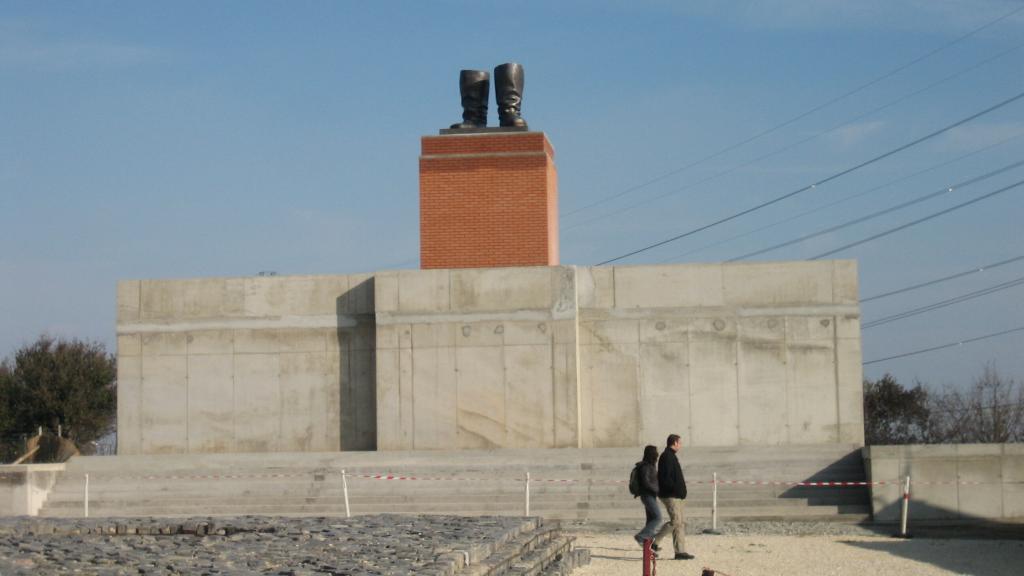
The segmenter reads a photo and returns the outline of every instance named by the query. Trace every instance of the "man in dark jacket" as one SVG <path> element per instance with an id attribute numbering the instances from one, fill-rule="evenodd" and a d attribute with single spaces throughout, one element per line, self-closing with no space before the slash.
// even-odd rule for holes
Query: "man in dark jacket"
<path id="1" fill-rule="evenodd" d="M 669 513 L 670 521 L 663 526 L 654 539 L 656 549 L 659 542 L 671 531 L 673 535 L 674 559 L 681 560 L 694 559 L 693 555 L 686 553 L 685 545 L 684 501 L 687 495 L 687 490 L 682 470 L 677 455 L 681 447 L 681 439 L 679 435 L 672 434 L 667 437 L 667 447 L 660 455 L 658 466 L 659 497 Z"/>

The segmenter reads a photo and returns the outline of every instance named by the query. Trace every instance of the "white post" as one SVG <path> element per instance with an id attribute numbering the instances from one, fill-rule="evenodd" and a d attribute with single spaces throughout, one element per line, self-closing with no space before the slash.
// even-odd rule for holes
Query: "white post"
<path id="1" fill-rule="evenodd" d="M 40 426 L 38 428 L 38 436 L 42 436 L 43 432 L 43 428 L 44 427 Z"/>
<path id="2" fill-rule="evenodd" d="M 347 485 L 346 471 L 342 468 L 341 474 L 342 478 L 344 499 L 346 513 L 346 517 L 349 518 L 351 517 L 349 502 L 348 488 Z"/>
<path id="3" fill-rule="evenodd" d="M 58 424 L 58 435 L 57 433 L 58 438 L 62 437 L 62 425 L 60 424 Z"/>
<path id="4" fill-rule="evenodd" d="M 909 475 L 905 479 L 902 502 L 900 533 L 900 537 L 906 538 L 908 534 L 907 532 L 908 512 L 910 493 L 910 485 L 911 479 Z"/>
<path id="5" fill-rule="evenodd" d="M 526 474 L 525 485 L 525 516 L 530 516 L 530 474 L 527 470 Z"/>
<path id="6" fill-rule="evenodd" d="M 89 518 L 89 474 L 86 473 L 85 476 L 84 501 L 84 517 Z"/>
<path id="7" fill-rule="evenodd" d="M 717 520 L 718 516 L 717 503 L 718 489 L 717 476 L 717 472 L 713 472 L 713 490 L 712 513 L 712 530 L 717 532 Z"/>

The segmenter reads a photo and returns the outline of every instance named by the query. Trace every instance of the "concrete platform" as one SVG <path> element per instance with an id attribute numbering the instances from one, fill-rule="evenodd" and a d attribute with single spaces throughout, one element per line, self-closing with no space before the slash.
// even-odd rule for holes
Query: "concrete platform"
<path id="1" fill-rule="evenodd" d="M 481 515 L 524 515 L 526 474 L 530 473 L 530 513 L 550 519 L 630 524 L 643 520 L 642 506 L 628 494 L 626 480 L 642 448 L 546 449 L 413 452 L 299 453 L 78 457 L 69 462 L 39 514 L 51 517 L 81 517 L 84 513 L 85 478 L 88 473 L 90 516 L 163 516 L 264 514 L 279 515 L 345 514 L 345 484 L 352 514 L 399 513 Z M 850 444 L 743 448 L 695 448 L 683 450 L 682 460 L 689 490 L 687 515 L 694 518 L 711 516 L 712 474 L 717 472 L 719 480 L 777 482 L 781 484 L 719 484 L 719 514 L 721 518 L 859 521 L 868 518 L 870 498 L 867 488 L 790 487 L 782 481 L 862 481 L 865 475 L 859 448 Z"/>

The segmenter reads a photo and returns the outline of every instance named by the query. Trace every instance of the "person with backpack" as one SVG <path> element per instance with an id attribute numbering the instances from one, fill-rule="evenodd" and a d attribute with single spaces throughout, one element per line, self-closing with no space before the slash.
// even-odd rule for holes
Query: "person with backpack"
<path id="1" fill-rule="evenodd" d="M 658 463 L 658 481 L 661 501 L 665 506 L 669 514 L 670 521 L 664 525 L 654 538 L 653 549 L 658 550 L 657 544 L 670 532 L 673 534 L 674 560 L 685 560 L 694 559 L 694 556 L 686 552 L 685 545 L 685 535 L 684 506 L 687 490 L 684 475 L 677 454 L 681 447 L 681 436 L 674 434 L 670 434 L 667 439 L 667 446 L 660 456 Z"/>
<path id="2" fill-rule="evenodd" d="M 649 445 L 645 447 L 642 461 L 637 462 L 630 476 L 629 488 L 632 495 L 640 498 L 645 510 L 646 518 L 646 524 L 634 537 L 637 543 L 642 547 L 646 540 L 652 540 L 662 523 L 662 517 L 658 501 L 659 489 L 656 465 L 658 460 L 658 450 L 656 446 Z"/>

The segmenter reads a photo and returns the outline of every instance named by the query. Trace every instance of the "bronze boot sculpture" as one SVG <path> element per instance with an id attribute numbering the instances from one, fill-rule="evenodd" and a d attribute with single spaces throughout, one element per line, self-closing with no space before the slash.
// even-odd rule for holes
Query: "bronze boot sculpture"
<path id="1" fill-rule="evenodd" d="M 520 116 L 522 98 L 524 86 L 524 70 L 521 64 L 515 63 L 507 63 L 497 66 L 494 71 L 496 101 L 499 115 L 499 122 L 501 127 L 518 127 L 527 128 L 527 122 Z"/>
<path id="2" fill-rule="evenodd" d="M 459 80 L 462 106 L 463 110 L 463 122 L 451 125 L 451 129 L 463 129 L 482 128 L 486 127 L 490 82 L 490 77 L 487 71 L 473 70 L 461 70 Z"/>

